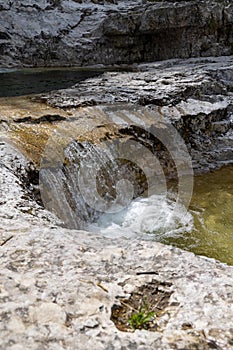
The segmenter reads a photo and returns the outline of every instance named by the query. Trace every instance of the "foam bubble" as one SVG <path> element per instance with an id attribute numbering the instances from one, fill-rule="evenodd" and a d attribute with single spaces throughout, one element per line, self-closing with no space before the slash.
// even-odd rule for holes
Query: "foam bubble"
<path id="1" fill-rule="evenodd" d="M 164 195 L 153 195 L 147 198 L 141 198 L 134 201 L 127 208 L 116 214 L 104 214 L 99 218 L 97 222 L 88 226 L 88 230 L 98 232 L 106 236 L 113 238 L 121 237 L 132 238 L 140 237 L 141 238 L 159 240 L 164 237 L 172 237 L 180 235 L 185 232 L 191 232 L 193 228 L 193 216 L 188 212 L 184 206 L 180 205 L 177 208 L 177 203 L 173 200 Z"/>

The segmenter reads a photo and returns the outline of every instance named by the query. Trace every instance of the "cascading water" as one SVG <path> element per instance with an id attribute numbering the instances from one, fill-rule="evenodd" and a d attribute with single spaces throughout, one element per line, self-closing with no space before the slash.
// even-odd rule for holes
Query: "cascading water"
<path id="1" fill-rule="evenodd" d="M 96 145 L 86 142 L 81 144 L 76 141 L 72 141 L 64 150 L 64 160 L 63 164 L 57 163 L 52 166 L 47 166 L 41 169 L 40 173 L 41 185 L 43 196 L 43 200 L 46 204 L 47 208 L 55 212 L 64 222 L 67 227 L 74 228 L 83 228 L 98 218 L 105 213 L 115 214 L 120 212 L 130 204 L 133 198 L 147 193 L 147 182 L 144 173 L 134 164 L 116 158 L 116 153 L 114 156 L 114 147 L 107 147 Z"/>
<path id="2" fill-rule="evenodd" d="M 44 200 L 49 206 L 62 219 L 67 227 L 79 229 L 84 228 L 112 237 L 124 236 L 130 238 L 138 236 L 149 238 L 181 234 L 185 230 L 192 230 L 192 215 L 186 212 L 186 208 L 180 204 L 173 212 L 176 204 L 174 192 L 166 193 L 157 178 L 156 194 L 144 197 L 147 193 L 146 184 L 140 182 L 145 176 L 139 169 L 131 164 L 122 164 L 114 158 L 110 148 L 101 148 L 95 145 L 86 143 L 81 145 L 77 142 L 72 142 L 65 150 L 65 163 L 60 167 L 41 170 L 41 178 L 43 185 L 51 189 L 46 191 L 48 198 Z M 145 236 L 145 234 L 153 234 L 153 237 Z M 84 194 L 79 188 L 85 188 Z"/>
<path id="3" fill-rule="evenodd" d="M 88 127 L 85 134 L 79 134 L 82 122 L 81 118 L 72 124 L 65 123 L 53 136 L 49 141 L 41 164 L 40 177 L 41 192 L 43 201 L 48 209 L 55 212 L 62 220 L 65 226 L 71 228 L 92 230 L 111 237 L 140 237 L 158 239 L 162 236 L 178 235 L 185 231 L 191 230 L 192 224 L 192 215 L 186 211 L 192 189 L 192 176 L 191 161 L 179 135 L 160 120 L 158 129 L 148 129 L 148 125 L 151 126 L 151 119 L 155 125 L 156 120 L 144 110 L 136 110 L 128 109 L 104 111 L 113 124 L 109 128 L 112 132 L 106 132 L 95 142 L 90 140 L 90 128 L 91 120 L 88 121 Z M 176 190 L 168 189 L 168 180 L 158 158 L 152 150 L 156 148 L 154 143 L 157 138 L 172 154 L 178 176 L 178 181 L 175 186 Z M 103 110 L 89 109 L 90 114 L 103 114 Z M 136 134 L 131 134 L 134 127 Z"/>
<path id="4" fill-rule="evenodd" d="M 110 238 L 125 237 L 131 239 L 150 239 L 173 245 L 233 264 L 232 217 L 232 166 L 212 174 L 203 175 L 195 178 L 196 189 L 192 194 L 192 164 L 184 144 L 176 131 L 158 117 L 144 109 L 121 108 L 117 107 L 109 109 L 93 108 L 82 109 L 72 122 L 61 123 L 49 140 L 41 163 L 40 178 L 41 195 L 46 208 L 54 212 L 63 222 L 66 227 L 96 232 Z M 191 205 L 188 210 L 191 197 Z"/>
<path id="5" fill-rule="evenodd" d="M 82 144 L 73 140 L 64 150 L 64 155 L 63 164 L 57 163 L 55 167 L 51 166 L 41 169 L 40 176 L 43 196 L 43 200 L 47 205 L 48 208 L 56 213 L 64 222 L 66 227 L 79 229 L 85 227 L 86 223 L 93 221 L 98 215 L 98 211 L 93 209 L 91 203 L 89 205 L 87 200 L 83 196 L 80 190 L 80 171 L 84 172 L 83 181 L 82 185 L 85 189 L 86 197 L 90 197 L 94 200 L 93 196 L 98 195 L 98 192 L 94 188 L 96 185 L 95 181 L 92 187 L 89 182 L 86 186 L 84 181 L 87 180 L 87 172 L 88 174 L 88 183 L 93 176 L 95 176 L 96 167 L 106 164 L 105 171 L 107 166 L 112 170 L 116 166 L 111 157 L 111 153 L 105 149 L 99 150 L 97 146 L 86 142 Z M 103 190 L 105 193 L 105 197 L 110 199 L 111 195 L 109 188 L 105 186 Z M 108 181 L 113 182 L 113 171 L 108 171 Z M 93 164 L 95 167 L 88 167 L 88 164 Z M 104 186 L 102 181 L 102 187 Z"/>
<path id="6" fill-rule="evenodd" d="M 135 237 L 146 239 L 160 240 L 166 237 L 177 237 L 181 235 L 185 232 L 191 232 L 193 228 L 193 218 L 191 213 L 187 213 L 185 208 L 181 204 L 178 210 L 177 207 L 174 214 L 174 210 L 175 201 L 166 197 L 166 195 L 153 195 L 146 198 L 139 198 L 131 202 L 129 206 L 120 212 L 113 214 L 103 214 L 96 222 L 89 225 L 88 229 L 95 232 L 100 232 L 105 236 L 116 238 L 120 236 L 131 238 L 137 238 Z"/>

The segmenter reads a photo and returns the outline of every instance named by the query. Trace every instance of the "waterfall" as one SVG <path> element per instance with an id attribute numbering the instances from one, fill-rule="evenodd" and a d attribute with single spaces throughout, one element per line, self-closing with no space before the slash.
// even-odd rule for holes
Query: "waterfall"
<path id="1" fill-rule="evenodd" d="M 114 226 L 118 233 L 127 236 L 156 232 L 163 235 L 172 232 L 180 233 L 180 228 L 189 224 L 192 220 L 186 209 L 190 199 L 192 190 L 192 172 L 191 161 L 184 144 L 175 129 L 160 120 L 146 110 L 136 110 L 132 107 L 123 107 L 88 108 L 81 111 L 73 121 L 65 122 L 56 130 L 49 140 L 41 162 L 40 177 L 40 186 L 42 199 L 47 209 L 54 212 L 64 223 L 66 227 L 73 229 L 83 229 L 87 228 L 114 236 Z M 171 192 L 168 187 L 169 169 L 173 163 L 176 169 L 170 169 L 176 176 L 176 184 Z"/>

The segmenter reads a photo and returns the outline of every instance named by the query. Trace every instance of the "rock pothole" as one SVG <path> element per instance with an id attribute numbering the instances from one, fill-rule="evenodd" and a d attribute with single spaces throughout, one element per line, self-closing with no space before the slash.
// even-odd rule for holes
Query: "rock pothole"
<path id="1" fill-rule="evenodd" d="M 134 290 L 129 298 L 119 298 L 119 304 L 113 304 L 111 312 L 111 319 L 114 323 L 117 329 L 124 332 L 133 332 L 137 329 L 142 330 L 146 330 L 154 332 L 157 331 L 162 331 L 169 318 L 167 310 L 169 303 L 170 297 L 172 293 L 171 288 L 172 284 L 168 282 L 162 282 L 155 280 L 151 282 L 143 285 Z"/>

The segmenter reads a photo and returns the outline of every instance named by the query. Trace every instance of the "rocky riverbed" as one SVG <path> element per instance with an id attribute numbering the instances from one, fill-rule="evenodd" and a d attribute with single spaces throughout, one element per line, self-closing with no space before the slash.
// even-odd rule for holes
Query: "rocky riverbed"
<path id="1" fill-rule="evenodd" d="M 42 167 L 59 166 L 65 171 L 66 194 L 71 193 L 76 185 L 69 176 L 77 161 L 65 156 L 63 151 L 70 145 L 77 145 L 84 159 L 89 145 L 98 145 L 99 149 L 105 145 L 128 145 L 127 141 L 139 142 L 150 151 L 149 159 L 142 157 L 144 174 L 136 171 L 137 194 L 147 189 L 145 178 L 152 155 L 157 157 L 166 182 L 179 178 L 180 170 L 189 175 L 212 171 L 233 163 L 233 55 L 233 6 L 230 0 L 187 1 L 111 0 L 0 0 L 0 67 L 107 66 L 120 66 L 128 71 L 109 71 L 100 76 L 83 81 L 70 88 L 40 95 L 0 98 L 0 233 L 1 264 L 0 281 L 0 350 L 59 350 L 162 349 L 233 349 L 233 319 L 232 296 L 233 267 L 220 262 L 153 241 L 141 239 L 112 238 L 88 231 L 80 230 L 75 225 L 82 211 L 77 210 L 74 222 L 64 213 L 53 211 L 54 204 L 45 207 L 51 197 L 51 192 L 42 189 L 39 179 Z M 178 155 L 175 164 L 164 147 L 171 144 L 168 137 L 163 145 L 157 139 L 169 130 L 170 126 L 178 131 L 173 145 Z M 133 312 L 152 312 L 150 320 L 135 332 L 128 322 Z M 225 209 L 228 213 L 232 197 L 230 186 L 221 193 L 221 201 L 227 196 Z M 58 193 L 71 212 L 77 203 L 70 196 L 65 202 L 62 191 Z M 187 150 L 190 156 L 185 163 L 183 155 Z M 214 227 L 214 219 L 212 214 L 209 223 Z M 192 180 L 187 187 L 192 191 Z M 104 185 L 99 187 L 104 194 Z M 215 232 L 219 241 L 220 232 Z M 154 132 L 158 137 L 150 137 Z"/>
<path id="2" fill-rule="evenodd" d="M 143 107 L 154 113 L 155 123 L 162 120 L 171 121 L 184 139 L 192 157 L 195 172 L 208 171 L 232 163 L 232 83 L 233 57 L 212 58 L 203 59 L 173 60 L 135 66 L 135 72 L 127 73 L 109 72 L 99 77 L 86 80 L 69 89 L 37 96 L 2 99 L 0 104 L 1 156 L 0 178 L 1 184 L 0 240 L 1 246 L 0 305 L 0 348 L 13 350 L 30 349 L 155 349 L 233 349 L 232 292 L 233 268 L 219 262 L 155 242 L 121 238 L 113 239 L 89 232 L 66 229 L 61 221 L 43 207 L 38 194 L 38 172 L 45 147 L 52 133 L 65 122 L 84 128 L 87 117 L 96 138 L 87 130 L 86 136 L 81 131 L 76 135 L 79 141 L 84 143 L 87 136 L 91 142 L 109 139 L 130 137 L 130 133 L 120 133 L 119 127 L 110 126 L 105 114 L 96 114 L 87 105 L 132 104 L 138 108 Z M 116 327 L 114 310 L 130 302 L 130 297 L 136 296 L 139 309 L 146 295 L 149 299 L 149 307 L 159 306 L 153 323 L 153 331 L 143 330 L 124 332 Z"/>
<path id="3" fill-rule="evenodd" d="M 135 72 L 107 72 L 99 77 L 85 80 L 68 89 L 53 92 L 35 97 L 20 100 L 8 108 L 11 100 L 3 100 L 2 107 L 2 123 L 12 130 L 13 136 L 22 147 L 22 151 L 29 155 L 33 161 L 43 149 L 49 136 L 44 136 L 57 126 L 60 121 L 70 120 L 75 123 L 78 119 L 80 131 L 77 132 L 83 141 L 83 133 L 87 133 L 86 121 L 88 117 L 89 129 L 95 129 L 96 136 L 100 138 L 107 132 L 106 127 L 113 122 L 109 117 L 80 109 L 80 107 L 119 104 L 119 108 L 124 105 L 142 106 L 153 112 L 154 120 L 147 121 L 148 127 L 161 120 L 171 122 L 184 140 L 192 158 L 194 171 L 198 173 L 216 169 L 232 163 L 233 157 L 232 141 L 233 137 L 233 111 L 232 107 L 233 95 L 233 56 L 215 58 L 202 58 L 182 60 L 171 60 L 148 64 L 142 64 L 135 67 Z M 125 128 L 121 137 L 132 136 L 133 130 Z M 39 150 L 30 155 L 30 150 L 34 146 Z M 18 105 L 25 105 L 23 109 L 17 111 Z M 112 130 L 113 138 L 117 130 Z M 121 125 L 116 129 L 124 129 Z M 36 131 L 37 137 L 33 137 Z M 50 118 L 45 116 L 51 114 Z"/>

